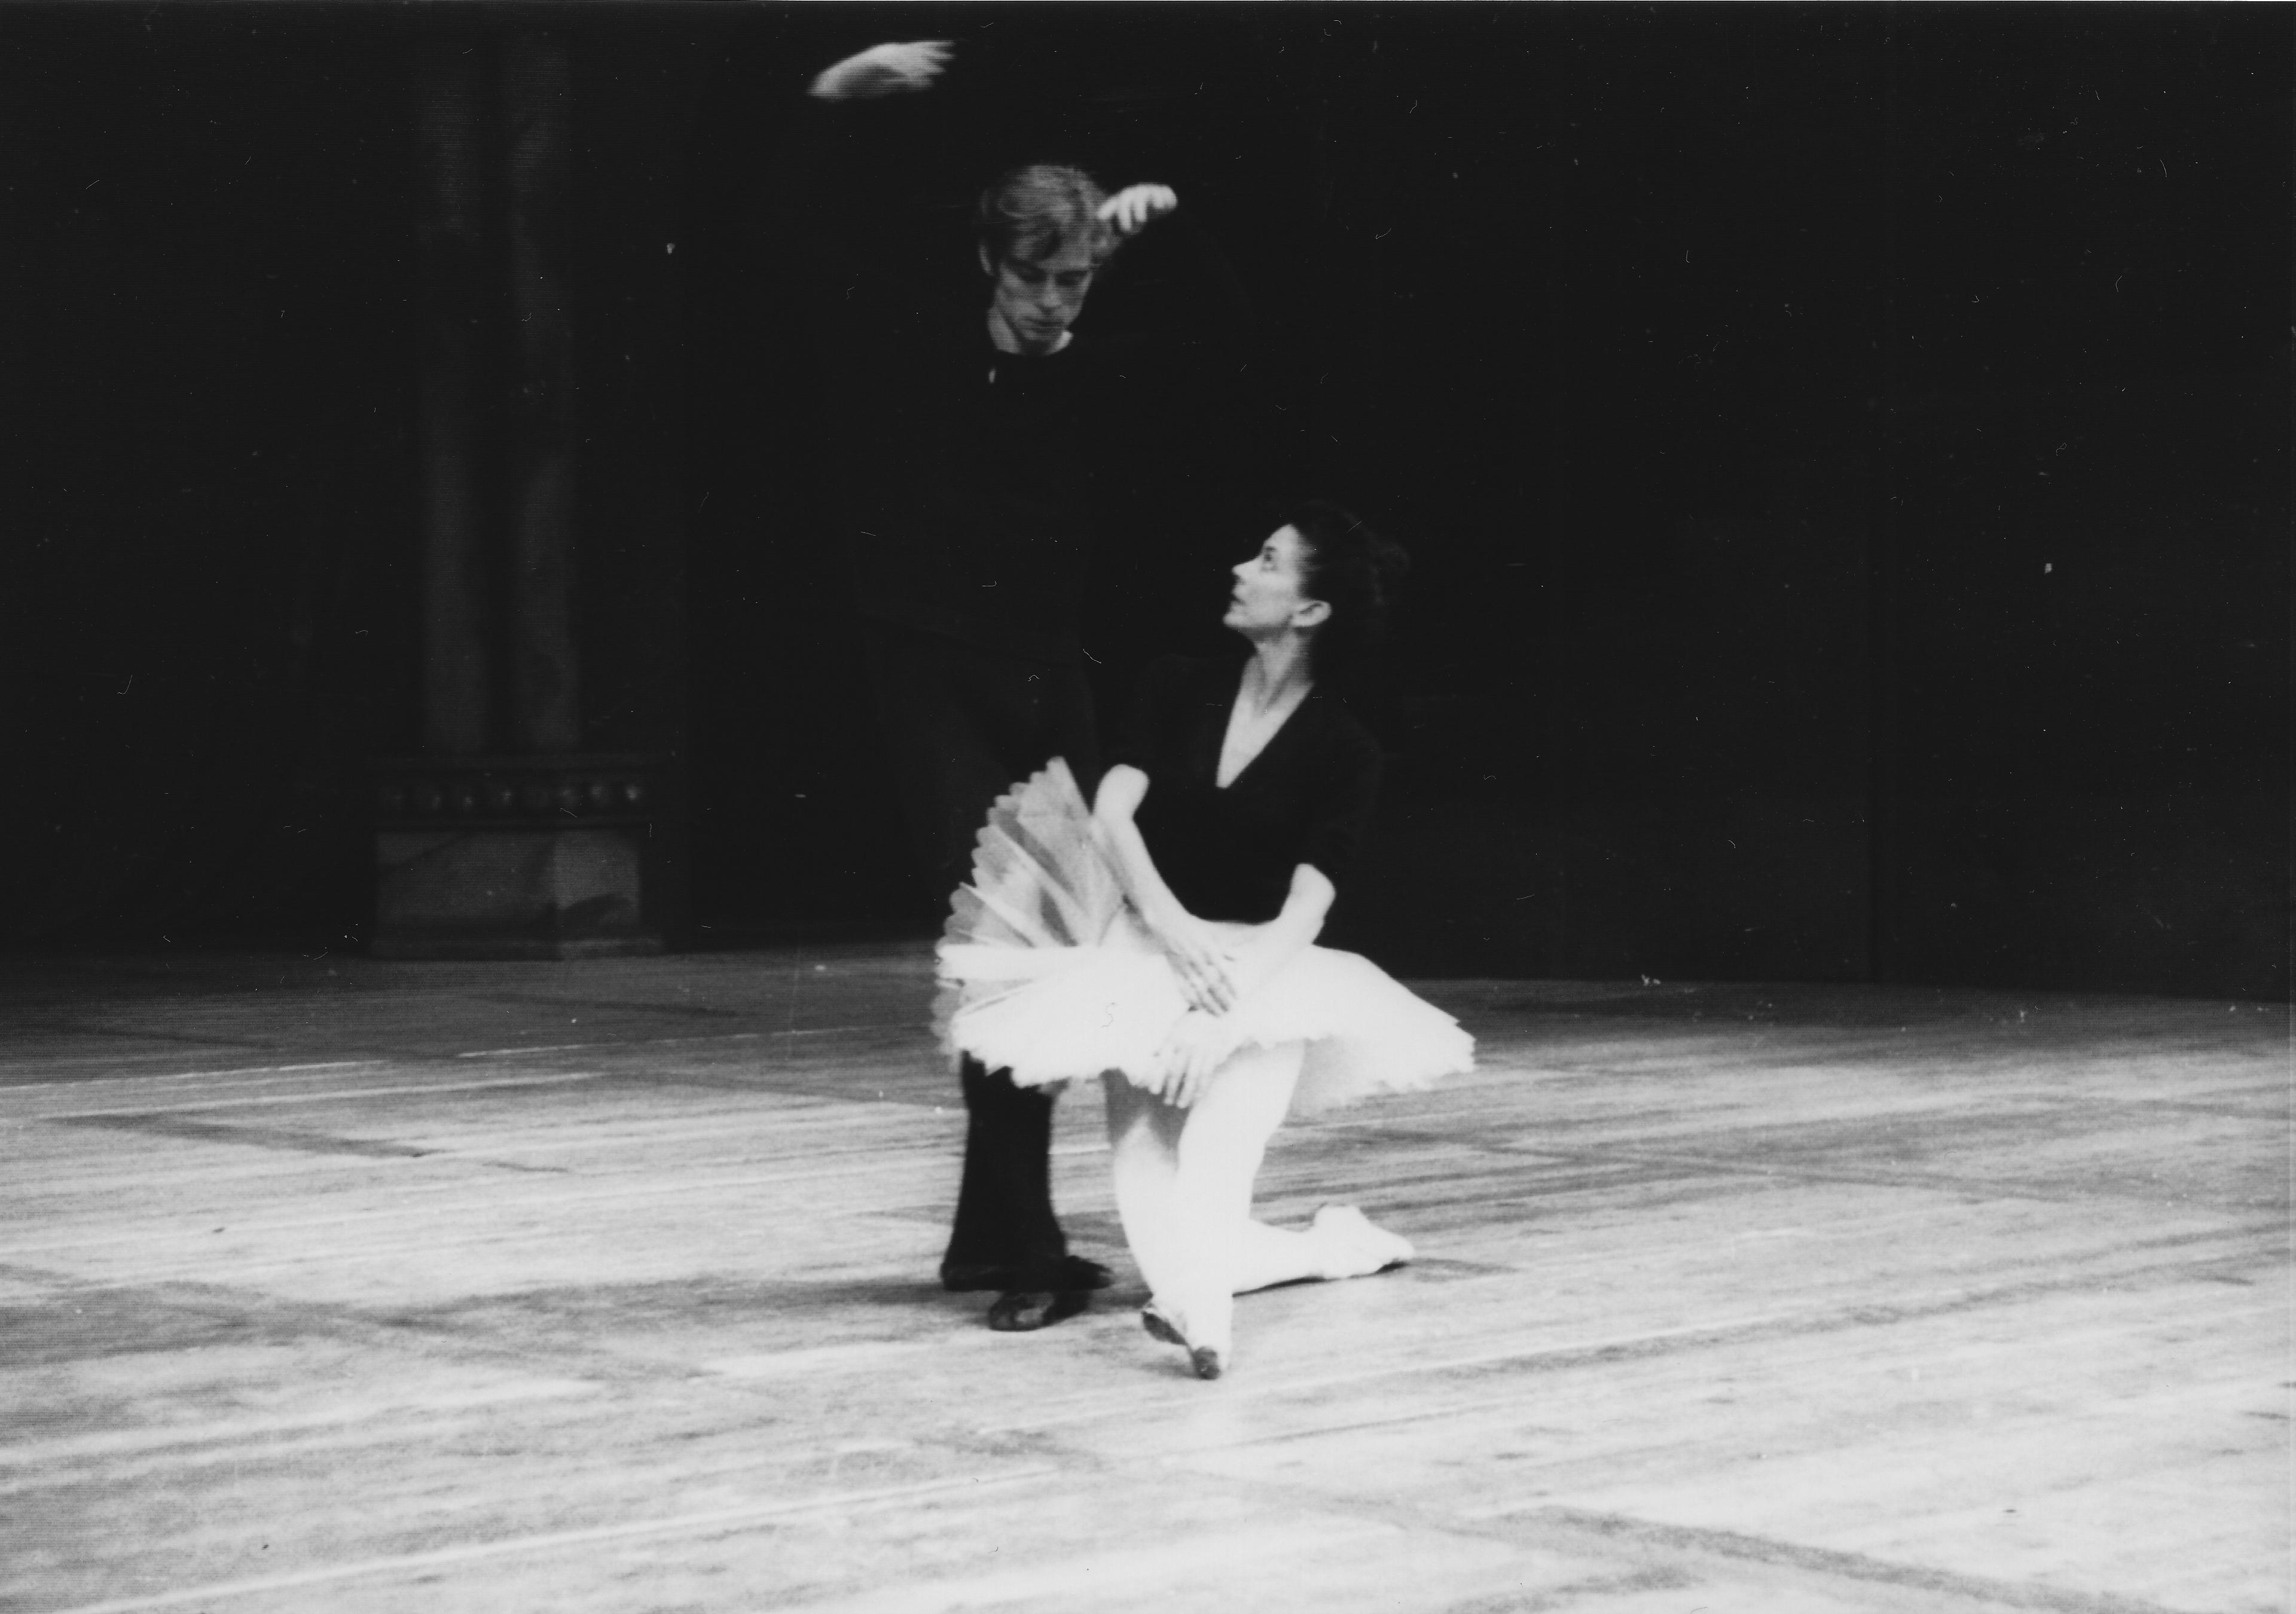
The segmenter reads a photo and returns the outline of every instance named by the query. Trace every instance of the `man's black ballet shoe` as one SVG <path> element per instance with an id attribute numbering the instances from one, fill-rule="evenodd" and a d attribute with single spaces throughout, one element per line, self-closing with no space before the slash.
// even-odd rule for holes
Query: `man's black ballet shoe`
<path id="1" fill-rule="evenodd" d="M 991 1304 L 987 1315 L 988 1327 L 996 1331 L 1032 1331 L 1046 1328 L 1086 1310 L 1090 1303 L 1090 1290 L 1018 1290 L 1003 1293 Z"/>
<path id="2" fill-rule="evenodd" d="M 953 1292 L 1040 1290 L 1056 1292 L 1086 1291 L 1109 1288 L 1114 1278 L 1109 1266 L 1078 1257 L 1066 1255 L 1044 1268 L 1001 1264 L 962 1264 L 943 1262 L 939 1278 L 945 1290 Z"/>
<path id="3" fill-rule="evenodd" d="M 1196 1376 L 1201 1380 L 1211 1381 L 1222 1377 L 1226 1364 L 1223 1354 L 1216 1348 L 1208 1346 L 1190 1348 L 1189 1354 L 1191 1365 Z"/>

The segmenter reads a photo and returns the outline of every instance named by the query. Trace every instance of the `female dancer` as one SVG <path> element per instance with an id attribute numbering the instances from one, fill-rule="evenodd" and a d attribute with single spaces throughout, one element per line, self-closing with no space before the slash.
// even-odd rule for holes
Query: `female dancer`
<path id="1" fill-rule="evenodd" d="M 1377 743 L 1341 706 L 1316 689 L 1337 663 L 1368 648 L 1384 625 L 1384 582 L 1401 569 L 1403 554 L 1336 506 L 1312 503 L 1292 513 L 1242 566 L 1224 621 L 1251 647 L 1244 664 L 1160 661 L 1144 680 L 1135 730 L 1087 815 L 1059 762 L 997 804 L 941 950 L 950 1041 L 1033 1086 L 1105 1071 L 1117 1202 L 1128 1242 L 1152 1294 L 1143 1320 L 1152 1335 L 1185 1347 L 1199 1376 L 1218 1378 L 1232 1356 L 1232 1295 L 1286 1282 L 1365 1275 L 1410 1258 L 1410 1244 L 1347 1207 L 1324 1207 L 1305 1231 L 1277 1228 L 1251 1218 L 1251 1189 L 1268 1138 L 1293 1104 L 1319 1110 L 1379 1090 L 1418 1086 L 1472 1065 L 1472 1038 L 1362 958 L 1313 946 L 1368 817 L 1381 768 Z"/>

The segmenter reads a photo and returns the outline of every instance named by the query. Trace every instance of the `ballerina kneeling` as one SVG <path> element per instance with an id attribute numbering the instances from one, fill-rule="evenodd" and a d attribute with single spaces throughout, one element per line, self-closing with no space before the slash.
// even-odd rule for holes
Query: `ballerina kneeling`
<path id="1" fill-rule="evenodd" d="M 957 891 L 940 955 L 943 1034 L 953 1046 L 1032 1086 L 1104 1073 L 1117 1203 L 1128 1243 L 1152 1296 L 1142 1319 L 1152 1335 L 1184 1346 L 1198 1375 L 1218 1378 L 1232 1356 L 1233 1295 L 1292 1281 L 1362 1276 L 1410 1259 L 1411 1244 L 1346 1206 L 1324 1206 L 1305 1231 L 1274 1227 L 1251 1217 L 1252 1187 L 1270 1135 L 1294 1108 L 1310 1112 L 1471 1069 L 1473 1041 L 1453 1020 L 1359 956 L 1315 945 L 1372 808 L 1382 762 L 1376 741 L 1319 684 L 1347 653 L 1367 649 L 1383 621 L 1383 586 L 1402 555 L 1337 507 L 1315 503 L 1292 512 L 1242 566 L 1225 619 L 1251 647 L 1244 664 L 1165 659 L 1144 676 L 1127 744 L 1089 806 L 1061 760 L 999 800 L 980 838 L 972 883 Z"/>

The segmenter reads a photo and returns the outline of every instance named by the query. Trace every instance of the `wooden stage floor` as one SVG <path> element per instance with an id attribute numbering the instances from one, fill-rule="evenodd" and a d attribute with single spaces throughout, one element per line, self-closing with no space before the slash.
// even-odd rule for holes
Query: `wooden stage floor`
<path id="1" fill-rule="evenodd" d="M 1121 1283 L 1092 1315 L 1035 1336 L 997 1336 L 931 1282 L 955 1181 L 962 1118 L 924 1034 L 929 959 L 913 946 L 498 966 L 214 955 L 12 963 L 0 985 L 0 1608 L 18 1613 L 1010 1610 L 1852 1614 L 1866 1610 L 2276 1611 L 2290 1609 L 2289 1026 L 2282 1004 L 1852 987 L 1472 982 L 1427 987 L 1484 1041 L 1477 1076 L 1283 1133 L 1262 1183 L 1274 1220 L 1350 1199 L 1418 1241 L 1419 1263 L 1374 1280 L 1289 1288 L 1241 1301 L 1235 1371 L 1207 1385 L 1143 1332 L 1106 1184 L 1096 1094 L 1062 1104 L 1057 1192 L 1078 1246 L 1118 1262 Z"/>

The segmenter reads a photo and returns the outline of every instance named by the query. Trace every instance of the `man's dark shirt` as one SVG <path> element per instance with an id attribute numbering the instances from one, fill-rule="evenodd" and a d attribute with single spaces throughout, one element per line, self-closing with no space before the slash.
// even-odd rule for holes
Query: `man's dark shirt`
<path id="1" fill-rule="evenodd" d="M 1115 509 L 1137 505 L 1140 481 L 1188 476 L 1186 431 L 1209 417 L 1206 354 L 1235 345 L 1243 322 L 1242 292 L 1217 251 L 1181 213 L 1151 227 L 1185 282 L 1177 329 L 1106 330 L 1093 322 L 1097 285 L 1066 349 L 1040 358 L 998 352 L 988 337 L 988 283 L 972 253 L 970 196 L 935 195 L 927 186 L 950 168 L 947 152 L 933 150 L 937 109 L 960 115 L 966 102 L 945 86 L 883 102 L 807 105 L 791 151 L 808 291 L 800 303 L 821 358 L 832 505 L 849 536 L 857 607 L 865 618 L 959 640 L 996 652 L 1076 664 L 1086 581 Z"/>
<path id="2" fill-rule="evenodd" d="M 963 640 L 986 649 L 1069 663 L 1078 661 L 1080 604 L 1098 521 L 1095 491 L 1125 439 L 1128 373 L 1142 364 L 1140 340 L 1101 342 L 1078 335 L 1062 353 L 1038 357 L 1000 353 L 988 339 L 983 307 L 952 300 L 914 322 L 888 321 L 859 332 L 824 377 L 838 422 L 832 469 L 851 540 L 857 603 L 865 617 Z"/>

